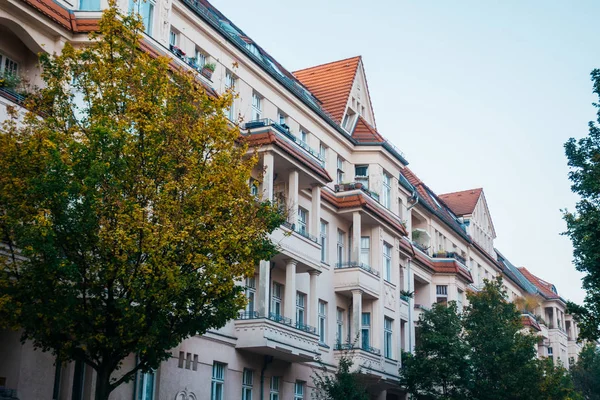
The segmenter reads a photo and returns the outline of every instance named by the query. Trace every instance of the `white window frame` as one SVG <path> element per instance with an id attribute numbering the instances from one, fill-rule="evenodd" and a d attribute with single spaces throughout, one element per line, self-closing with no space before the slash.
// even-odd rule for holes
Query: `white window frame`
<path id="1" fill-rule="evenodd" d="M 294 400 L 303 400 L 304 398 L 304 392 L 305 382 L 296 380 L 294 387 Z"/>
<path id="2" fill-rule="evenodd" d="M 226 70 L 225 77 L 225 88 L 230 90 L 235 91 L 236 83 L 236 79 L 232 72 L 228 70 Z M 230 121 L 234 122 L 235 120 L 235 99 L 233 99 L 231 105 L 227 110 L 227 117 Z"/>
<path id="3" fill-rule="evenodd" d="M 253 378 L 253 370 L 245 368 L 244 367 L 242 378 L 242 400 L 252 400 Z"/>
<path id="4" fill-rule="evenodd" d="M 304 234 L 308 234 L 308 227 L 307 223 L 308 219 L 308 211 L 300 207 L 298 207 L 297 229 L 299 233 Z"/>
<path id="5" fill-rule="evenodd" d="M 366 266 L 370 266 L 370 236 L 361 236 L 360 251 L 360 258 L 359 262 L 365 265 Z"/>
<path id="6" fill-rule="evenodd" d="M 138 383 L 136 400 L 154 400 L 155 396 L 156 377 L 154 371 L 153 372 L 141 373 L 140 371 L 137 383 Z M 153 381 L 149 382 L 150 378 Z"/>
<path id="7" fill-rule="evenodd" d="M 370 347 L 371 339 L 370 331 L 371 323 L 371 312 L 363 312 L 361 315 L 361 342 L 360 344 L 363 349 L 367 346 Z M 366 333 L 366 338 L 364 337 Z"/>
<path id="8" fill-rule="evenodd" d="M 254 92 L 252 94 L 252 120 L 260 120 L 262 117 L 262 101 L 263 99 L 258 93 Z"/>
<path id="9" fill-rule="evenodd" d="M 339 229 L 337 231 L 337 262 L 338 266 L 342 266 L 342 265 L 344 261 L 344 254 L 345 250 L 344 241 L 345 234 L 346 233 Z"/>
<path id="10" fill-rule="evenodd" d="M 246 312 L 250 313 L 255 311 L 256 287 L 256 280 L 255 276 L 251 276 L 246 278 L 246 285 L 245 289 L 246 295 L 248 302 L 246 306 Z"/>
<path id="11" fill-rule="evenodd" d="M 302 326 L 306 325 L 306 294 L 300 292 L 296 292 L 296 324 L 298 325 L 302 325 Z"/>
<path id="12" fill-rule="evenodd" d="M 361 164 L 355 166 L 355 181 L 361 183 L 365 189 L 369 189 L 369 165 Z M 364 168 L 365 170 L 365 174 L 363 175 L 359 175 L 357 174 L 359 167 L 360 169 Z"/>
<path id="13" fill-rule="evenodd" d="M 171 29 L 170 31 L 169 38 L 169 45 L 173 46 L 177 46 L 178 45 L 179 33 Z"/>
<path id="14" fill-rule="evenodd" d="M 279 400 L 280 382 L 281 380 L 279 376 L 272 376 L 270 380 L 270 394 L 269 399 L 272 400 Z"/>
<path id="15" fill-rule="evenodd" d="M 224 386 L 225 370 L 226 364 L 218 362 L 213 362 L 213 369 L 211 383 L 211 400 L 224 400 Z M 220 396 L 217 392 L 220 387 Z"/>
<path id="16" fill-rule="evenodd" d="M 301 129 L 300 132 L 300 141 L 305 144 L 308 145 L 308 132 L 307 132 L 303 129 Z"/>
<path id="17" fill-rule="evenodd" d="M 337 173 L 336 175 L 337 179 L 337 183 L 339 184 L 343 183 L 344 179 L 344 159 L 342 158 L 338 155 L 337 160 Z"/>
<path id="18" fill-rule="evenodd" d="M 327 263 L 328 259 L 327 255 L 328 251 L 327 245 L 328 227 L 329 223 L 321 219 L 320 224 L 320 233 L 321 255 L 321 262 L 326 263 Z"/>
<path id="19" fill-rule="evenodd" d="M 283 285 L 276 282 L 272 282 L 271 305 L 271 313 L 277 316 L 280 316 L 282 311 L 281 301 L 282 297 Z"/>
<path id="20" fill-rule="evenodd" d="M 382 202 L 381 202 L 384 206 L 385 207 L 389 209 L 391 208 L 391 194 L 392 180 L 391 176 L 384 172 L 383 175 Z"/>
<path id="21" fill-rule="evenodd" d="M 0 76 L 9 75 L 7 74 L 14 75 L 18 75 L 19 71 L 19 63 L 2 53 L 0 53 Z M 10 71 L 7 72 L 7 64 L 10 65 Z"/>
<path id="22" fill-rule="evenodd" d="M 447 303 L 448 299 L 448 286 L 446 285 L 436 285 L 436 302 L 439 303 Z"/>
<path id="23" fill-rule="evenodd" d="M 336 311 L 336 343 L 340 344 L 340 345 L 344 343 L 343 329 L 344 327 L 344 315 L 345 311 L 341 308 L 337 308 Z"/>
<path id="24" fill-rule="evenodd" d="M 386 317 L 384 317 L 384 356 L 389 359 L 393 359 L 393 319 Z"/>
<path id="25" fill-rule="evenodd" d="M 327 303 L 319 299 L 318 306 L 318 330 L 320 342 L 324 344 L 326 343 L 327 309 Z"/>
<path id="26" fill-rule="evenodd" d="M 144 25 L 144 32 L 150 36 L 152 36 L 154 19 L 154 12 L 156 5 L 155 0 L 147 0 L 146 2 L 143 0 L 129 0 L 129 11 L 132 11 L 138 14 L 142 17 L 142 21 Z M 148 10 L 148 15 L 144 14 Z"/>
<path id="27" fill-rule="evenodd" d="M 287 125 L 287 115 L 285 114 L 280 110 L 278 110 L 278 121 L 279 125 Z"/>
<path id="28" fill-rule="evenodd" d="M 383 250 L 384 272 L 384 278 L 387 282 L 391 282 L 392 278 L 392 251 L 393 247 L 387 243 L 385 241 L 383 244 Z"/>
<path id="29" fill-rule="evenodd" d="M 319 145 L 319 157 L 320 157 L 322 161 L 324 166 L 326 166 L 327 152 L 327 147 L 321 142 Z"/>

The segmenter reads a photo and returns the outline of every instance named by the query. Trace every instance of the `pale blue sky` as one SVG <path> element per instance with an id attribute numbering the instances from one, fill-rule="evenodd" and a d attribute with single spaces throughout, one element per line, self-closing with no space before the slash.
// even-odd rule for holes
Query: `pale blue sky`
<path id="1" fill-rule="evenodd" d="M 589 72 L 595 67 L 600 67 L 600 37 L 596 30 L 600 1 L 406 1 L 308 0 L 291 2 L 283 0 L 213 0 L 213 4 L 290 71 L 357 55 L 363 55 L 378 130 L 405 152 L 411 168 L 438 194 L 483 186 L 497 233 L 496 247 L 517 266 L 525 266 L 541 278 L 555 283 L 561 295 L 579 302 L 583 299 L 579 274 L 572 265 L 572 249 L 569 239 L 558 234 L 565 229 L 559 209 L 567 207 L 573 209 L 576 198 L 571 192 L 562 144 L 571 136 L 580 137 L 587 133 L 587 122 L 595 117 Z"/>

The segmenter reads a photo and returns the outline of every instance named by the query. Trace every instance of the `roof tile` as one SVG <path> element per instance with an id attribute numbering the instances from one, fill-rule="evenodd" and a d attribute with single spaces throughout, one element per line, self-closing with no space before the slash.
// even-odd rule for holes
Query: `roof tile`
<path id="1" fill-rule="evenodd" d="M 472 214 L 483 190 L 482 188 L 473 189 L 438 195 L 457 216 L 461 216 L 469 214 Z"/>

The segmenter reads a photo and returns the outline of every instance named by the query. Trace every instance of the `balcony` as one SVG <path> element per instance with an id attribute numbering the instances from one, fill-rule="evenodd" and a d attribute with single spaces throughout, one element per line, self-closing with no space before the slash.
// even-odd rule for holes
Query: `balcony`
<path id="1" fill-rule="evenodd" d="M 263 118 L 245 123 L 243 129 L 250 131 L 250 135 L 258 132 L 255 131 L 263 131 L 259 128 L 264 128 L 269 127 L 287 142 L 292 144 L 297 148 L 301 149 L 310 159 L 321 167 L 324 167 L 324 161 L 319 153 L 292 133 L 287 125 L 283 124 L 279 124 L 272 120 L 267 118 Z"/>
<path id="2" fill-rule="evenodd" d="M 466 259 L 455 252 L 437 252 L 432 255 L 432 258 L 449 258 L 457 260 L 465 266 L 466 266 Z"/>
<path id="3" fill-rule="evenodd" d="M 348 353 L 351 355 L 354 366 L 358 371 L 359 367 L 365 375 L 378 378 L 378 380 L 382 378 L 389 378 L 386 366 L 384 364 L 384 357 L 381 356 L 380 350 L 370 346 L 355 346 L 351 343 L 337 343 L 334 348 L 334 358 L 338 361 L 343 356 Z M 396 375 L 398 370 L 396 365 L 391 372 Z"/>
<path id="4" fill-rule="evenodd" d="M 334 278 L 334 288 L 336 292 L 351 296 L 352 290 L 362 290 L 366 298 L 379 298 L 380 290 L 380 281 L 379 272 L 364 264 L 359 262 L 352 262 L 340 263 L 336 264 Z"/>
<path id="5" fill-rule="evenodd" d="M 263 355 L 268 355 L 290 362 L 302 362 L 313 361 L 319 354 L 318 348 L 319 338 L 316 332 L 316 328 L 301 323 L 293 324 L 292 320 L 284 316 L 270 313 L 269 317 L 261 316 L 256 312 L 241 312 L 235 322 L 235 330 L 237 338 L 236 348 Z"/>
<path id="6" fill-rule="evenodd" d="M 273 231 L 270 235 L 271 239 L 278 247 L 280 254 L 274 257 L 274 261 L 280 260 L 285 265 L 285 258 L 291 258 L 298 261 L 298 272 L 306 272 L 310 270 L 321 270 L 321 246 L 318 242 L 317 238 L 305 232 L 300 231 L 293 225 L 286 222 L 283 225 Z"/>

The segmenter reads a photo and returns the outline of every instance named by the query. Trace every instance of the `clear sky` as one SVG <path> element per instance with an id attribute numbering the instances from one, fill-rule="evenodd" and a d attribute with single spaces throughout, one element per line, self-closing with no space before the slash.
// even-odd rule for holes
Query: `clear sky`
<path id="1" fill-rule="evenodd" d="M 525 266 L 541 278 L 554 283 L 562 296 L 581 303 L 584 293 L 580 286 L 581 275 L 572 265 L 572 248 L 568 238 L 559 235 L 565 228 L 560 209 L 573 209 L 577 198 L 571 193 L 563 144 L 570 136 L 581 137 L 587 134 L 587 123 L 595 117 L 589 74 L 593 68 L 600 67 L 600 36 L 597 32 L 600 1 L 498 0 L 446 1 L 318 0 L 289 1 L 283 0 L 212 0 L 214 5 L 290 71 L 357 55 L 363 57 L 378 130 L 405 152 L 412 170 L 438 194 L 483 186 L 497 234 L 496 247 L 517 266 Z"/>

